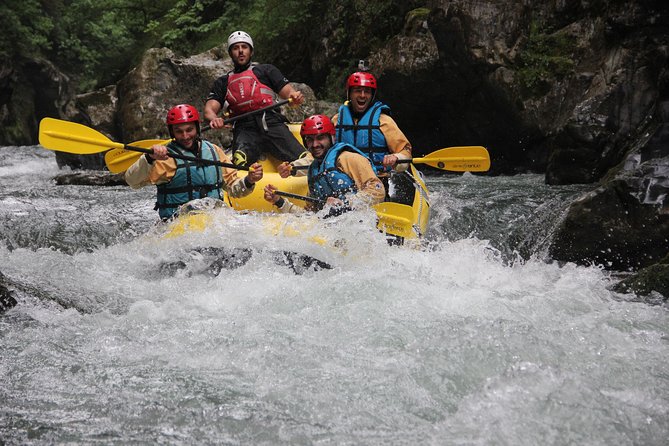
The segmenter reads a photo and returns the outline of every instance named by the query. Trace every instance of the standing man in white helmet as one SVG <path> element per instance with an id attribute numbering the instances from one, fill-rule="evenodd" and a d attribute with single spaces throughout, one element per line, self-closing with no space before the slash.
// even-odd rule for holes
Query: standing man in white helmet
<path id="1" fill-rule="evenodd" d="M 291 99 L 292 104 L 299 105 L 304 101 L 303 94 L 292 87 L 289 82 L 274 65 L 251 63 L 254 47 L 250 35 L 243 31 L 235 31 L 229 37 L 227 42 L 228 52 L 234 64 L 233 71 L 217 79 L 208 95 L 204 111 L 205 118 L 209 120 L 211 128 L 217 129 L 225 126 L 225 119 L 218 116 L 227 101 L 230 113 L 235 116 L 265 107 L 274 103 L 276 94 L 283 99 Z M 242 166 L 249 166 L 257 161 L 263 151 L 269 153 L 281 161 L 289 162 L 305 157 L 307 153 L 300 143 L 294 138 L 285 124 L 287 120 L 276 108 L 235 122 L 233 130 L 233 163 Z"/>

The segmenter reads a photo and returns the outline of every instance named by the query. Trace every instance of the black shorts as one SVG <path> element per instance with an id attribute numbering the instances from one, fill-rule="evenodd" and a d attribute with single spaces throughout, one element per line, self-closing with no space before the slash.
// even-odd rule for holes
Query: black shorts
<path id="1" fill-rule="evenodd" d="M 234 129 L 232 146 L 233 150 L 233 161 L 236 165 L 245 166 L 249 166 L 258 160 L 262 153 L 270 154 L 279 160 L 291 162 L 306 155 L 306 150 L 296 139 L 285 124 L 268 126 L 268 132 L 255 127 L 237 128 Z"/>

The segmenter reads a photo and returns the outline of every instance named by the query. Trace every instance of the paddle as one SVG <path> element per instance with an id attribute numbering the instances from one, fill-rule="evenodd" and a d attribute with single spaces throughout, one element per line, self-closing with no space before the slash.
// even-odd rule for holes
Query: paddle
<path id="1" fill-rule="evenodd" d="M 229 124 L 241 119 L 259 114 L 263 112 L 277 108 L 288 103 L 292 102 L 293 98 L 284 99 L 279 101 L 275 103 L 259 109 L 244 113 L 240 115 L 229 118 L 224 118 L 224 123 Z"/>
<path id="2" fill-rule="evenodd" d="M 113 148 L 129 150 L 144 153 L 154 153 L 151 149 L 114 142 L 101 133 L 84 125 L 51 118 L 45 118 L 40 122 L 39 137 L 40 144 L 47 149 L 78 154 L 90 154 L 99 153 Z M 242 170 L 249 170 L 233 164 L 175 154 L 169 154 L 171 157 L 196 162 L 202 164 L 219 166 Z"/>
<path id="3" fill-rule="evenodd" d="M 442 170 L 468 172 L 480 172 L 489 170 L 490 166 L 490 158 L 487 149 L 481 146 L 461 146 L 455 147 L 443 148 L 421 157 L 409 159 L 404 159 L 398 160 L 398 164 L 402 163 L 425 164 Z"/>
<path id="4" fill-rule="evenodd" d="M 122 173 L 133 164 L 135 163 L 142 154 L 140 153 L 123 149 L 113 149 L 105 153 L 105 163 L 111 173 Z M 134 147 L 150 148 L 155 145 L 164 145 L 170 142 L 171 140 L 148 139 L 132 142 L 130 145 Z"/>
<path id="5" fill-rule="evenodd" d="M 460 146 L 440 149 L 424 156 L 415 158 L 398 160 L 398 164 L 402 163 L 425 164 L 443 170 L 463 172 L 481 172 L 489 170 L 490 166 L 490 158 L 487 149 L 481 146 Z M 293 170 L 308 169 L 310 166 L 294 166 Z"/>
<path id="6" fill-rule="evenodd" d="M 129 152 L 123 149 L 115 149 L 105 154 L 105 162 L 110 172 L 115 173 L 121 173 L 128 169 L 141 155 L 135 152 Z M 268 106 L 239 115 L 224 119 L 225 124 L 231 124 L 241 119 L 249 117 L 266 111 L 271 110 L 286 104 L 292 102 L 291 98 L 282 100 Z M 159 144 L 163 145 L 169 143 L 171 140 L 144 140 L 131 143 L 132 146 L 149 148 L 155 144 Z M 210 125 L 206 125 L 200 130 L 203 132 L 211 129 Z M 154 144 L 149 144 L 149 142 L 154 142 Z"/>
<path id="7" fill-rule="evenodd" d="M 321 200 L 311 197 L 292 193 L 276 190 L 275 189 L 274 194 L 285 197 L 290 198 L 292 198 L 300 200 L 307 202 L 318 204 L 323 204 L 324 202 L 325 201 Z"/>

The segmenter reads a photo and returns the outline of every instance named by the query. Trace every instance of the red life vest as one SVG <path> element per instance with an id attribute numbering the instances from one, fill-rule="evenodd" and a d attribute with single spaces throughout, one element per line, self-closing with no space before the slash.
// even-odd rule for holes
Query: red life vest
<path id="1" fill-rule="evenodd" d="M 239 73 L 232 73 L 228 75 L 228 80 L 226 96 L 226 100 L 233 115 L 237 115 L 255 110 L 270 105 L 274 102 L 275 96 L 273 90 L 269 87 L 260 82 L 251 68 Z"/>

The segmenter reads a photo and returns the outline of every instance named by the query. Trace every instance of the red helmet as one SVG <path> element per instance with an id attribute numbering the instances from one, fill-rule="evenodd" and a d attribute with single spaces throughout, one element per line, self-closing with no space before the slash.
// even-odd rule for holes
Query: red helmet
<path id="1" fill-rule="evenodd" d="M 301 126 L 300 132 L 305 148 L 307 145 L 304 140 L 305 136 L 311 135 L 330 134 L 333 138 L 335 134 L 335 128 L 330 119 L 324 115 L 312 115 L 304 120 Z"/>
<path id="2" fill-rule="evenodd" d="M 196 108 L 190 105 L 186 104 L 181 104 L 176 106 L 175 106 L 168 111 L 166 122 L 168 126 L 184 123 L 191 122 L 199 122 L 200 119 L 199 114 Z"/>
<path id="3" fill-rule="evenodd" d="M 200 127 L 199 123 L 200 119 L 199 114 L 196 108 L 188 104 L 182 104 L 172 107 L 168 112 L 166 120 L 171 138 L 174 138 L 172 127 L 173 125 L 191 122 L 195 122 L 197 127 L 198 135 L 200 132 Z"/>
<path id="4" fill-rule="evenodd" d="M 364 87 L 369 87 L 376 91 L 377 87 L 377 82 L 375 77 L 371 73 L 367 72 L 355 72 L 348 77 L 347 84 L 347 90 L 353 87 L 359 86 Z"/>
<path id="5" fill-rule="evenodd" d="M 307 135 L 316 135 L 321 134 L 328 133 L 333 136 L 335 135 L 335 128 L 331 121 L 327 116 L 323 115 L 312 115 L 304 120 L 301 126 L 300 134 L 303 138 Z"/>

